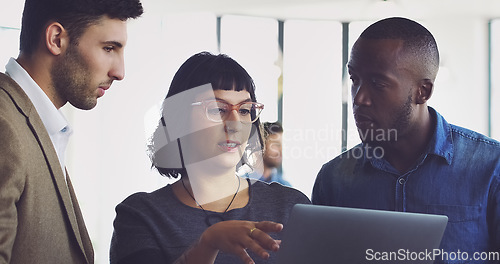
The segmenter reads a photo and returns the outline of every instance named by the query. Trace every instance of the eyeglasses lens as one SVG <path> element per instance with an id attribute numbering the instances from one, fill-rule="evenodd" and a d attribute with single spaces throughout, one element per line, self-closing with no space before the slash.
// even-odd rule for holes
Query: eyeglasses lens
<path id="1" fill-rule="evenodd" d="M 239 121 L 246 123 L 251 123 L 256 121 L 259 115 L 261 110 L 256 103 L 251 103 L 251 102 L 233 106 L 223 102 L 218 101 L 214 101 L 206 104 L 206 109 L 208 118 L 213 121 L 220 122 L 228 119 L 233 109 L 237 110 L 239 117 Z"/>

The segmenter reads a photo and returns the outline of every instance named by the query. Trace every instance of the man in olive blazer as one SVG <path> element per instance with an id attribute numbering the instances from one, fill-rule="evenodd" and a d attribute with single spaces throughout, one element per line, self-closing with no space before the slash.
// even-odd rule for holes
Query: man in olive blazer
<path id="1" fill-rule="evenodd" d="M 11 58 L 6 66 L 6 74 L 0 73 L 0 263 L 41 264 L 94 264 L 94 251 L 66 168 L 65 151 L 72 129 L 60 110 L 68 102 L 75 107 L 84 110 L 92 109 L 113 82 L 124 78 L 124 48 L 127 41 L 127 19 L 141 16 L 143 10 L 140 0 L 25 0 L 20 36 L 20 52 L 17 59 Z"/>
<path id="2" fill-rule="evenodd" d="M 0 211 L 0 263 L 93 263 L 93 249 L 69 177 L 66 182 L 64 174 L 59 163 L 58 157 L 46 129 L 33 105 L 21 88 L 7 75 L 0 73 Z"/>

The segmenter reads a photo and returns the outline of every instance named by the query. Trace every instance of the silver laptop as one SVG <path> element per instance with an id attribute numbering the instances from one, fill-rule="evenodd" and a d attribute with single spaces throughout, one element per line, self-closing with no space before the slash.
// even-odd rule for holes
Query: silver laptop
<path id="1" fill-rule="evenodd" d="M 287 224 L 284 228 L 282 242 L 280 249 L 277 253 L 278 264 L 328 264 L 337 263 L 341 264 L 362 263 L 398 263 L 402 262 L 421 263 L 433 263 L 438 253 L 439 246 L 448 221 L 448 216 L 387 211 L 299 204 L 294 206 Z"/>

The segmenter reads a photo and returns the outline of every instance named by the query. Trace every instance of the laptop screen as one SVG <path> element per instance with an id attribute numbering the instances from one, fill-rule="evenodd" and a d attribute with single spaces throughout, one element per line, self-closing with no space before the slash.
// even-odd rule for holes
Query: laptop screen
<path id="1" fill-rule="evenodd" d="M 367 263 L 371 261 L 383 262 L 388 261 L 402 262 L 409 261 L 421 263 L 433 263 L 433 251 L 438 249 L 448 221 L 448 216 L 388 211 L 312 205 L 296 204 L 293 209 L 287 224 L 284 228 L 283 239 L 278 255 L 278 264 L 296 264 L 313 263 L 317 264 L 328 263 Z"/>

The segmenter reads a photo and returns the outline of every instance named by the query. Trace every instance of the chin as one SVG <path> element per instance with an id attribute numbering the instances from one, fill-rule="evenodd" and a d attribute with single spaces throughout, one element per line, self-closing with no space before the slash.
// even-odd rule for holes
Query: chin
<path id="1" fill-rule="evenodd" d="M 75 104 L 70 102 L 74 107 L 82 110 L 90 110 L 94 108 L 97 104 L 97 101 L 93 102 L 95 103 L 79 104 Z"/>
<path id="2" fill-rule="evenodd" d="M 76 95 L 71 98 L 68 99 L 68 102 L 76 108 L 83 110 L 89 110 L 94 108 L 97 104 L 98 99 L 95 95 L 85 96 L 82 94 L 80 95 Z"/>
<path id="3" fill-rule="evenodd" d="M 241 156 L 239 155 L 219 155 L 219 158 L 217 159 L 218 165 L 219 166 L 221 167 L 228 168 L 234 167 L 235 168 L 241 159 Z M 231 154 L 235 154 L 237 153 L 233 153 Z"/>

